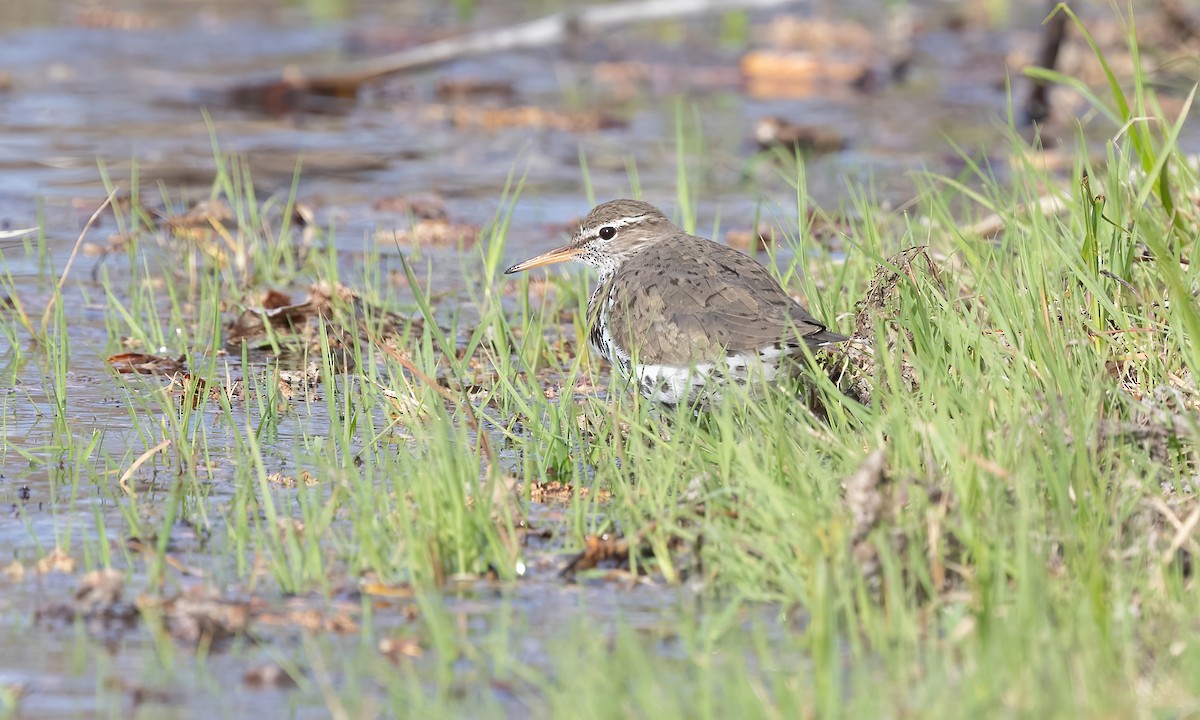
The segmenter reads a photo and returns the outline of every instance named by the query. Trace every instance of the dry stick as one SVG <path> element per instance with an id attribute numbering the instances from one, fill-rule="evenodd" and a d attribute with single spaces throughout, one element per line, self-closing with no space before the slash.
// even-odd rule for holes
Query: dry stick
<path id="1" fill-rule="evenodd" d="M 797 0 L 631 0 L 623 2 L 566 11 L 518 25 L 481 31 L 418 46 L 380 57 L 345 64 L 334 70 L 304 70 L 292 67 L 284 71 L 283 83 L 293 87 L 319 91 L 359 84 L 385 76 L 478 55 L 554 45 L 581 34 L 634 23 L 676 18 L 722 11 L 775 8 L 795 4 Z M 268 86 L 278 81 L 274 79 L 261 85 Z"/>
<path id="2" fill-rule="evenodd" d="M 146 462 L 156 454 L 164 450 L 171 445 L 171 439 L 165 439 L 157 445 L 147 450 L 141 454 L 121 476 L 118 483 L 120 488 L 125 491 L 128 496 L 135 496 L 136 494 L 128 483 L 133 474 Z"/>
<path id="3" fill-rule="evenodd" d="M 6 240 L 21 237 L 35 232 L 39 229 L 35 227 L 36 228 L 29 228 L 13 230 L 0 231 L 0 240 Z"/>
<path id="4" fill-rule="evenodd" d="M 89 219 L 79 235 L 57 284 L 56 291 L 49 300 L 42 316 L 41 328 L 44 337 L 50 314 L 58 300 L 78 252 L 88 231 L 97 220 L 101 214 L 111 203 L 119 191 L 119 187 L 114 187 L 105 200 L 96 210 Z"/>
<path id="5" fill-rule="evenodd" d="M 434 380 L 417 368 L 413 363 L 390 346 L 382 342 L 368 331 L 367 335 L 371 342 L 413 375 L 440 395 L 447 401 L 458 407 L 466 406 L 466 415 L 468 423 L 479 439 L 481 449 L 490 468 L 496 461 L 488 440 L 479 423 L 469 402 L 457 397 L 447 389 L 442 387 Z"/>

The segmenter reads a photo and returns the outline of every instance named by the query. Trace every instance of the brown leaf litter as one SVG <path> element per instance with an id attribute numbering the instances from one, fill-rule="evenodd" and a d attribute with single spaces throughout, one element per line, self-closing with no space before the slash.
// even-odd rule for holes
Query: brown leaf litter
<path id="1" fill-rule="evenodd" d="M 396 346 L 406 334 L 421 331 L 423 319 L 407 317 L 368 303 L 347 287 L 322 282 L 311 286 L 307 300 L 293 303 L 288 296 L 276 292 L 268 295 L 275 307 L 248 307 L 226 326 L 226 350 L 240 355 L 242 345 L 253 343 L 251 350 L 274 353 L 282 362 L 308 362 L 302 367 L 281 370 L 274 378 L 284 400 L 302 395 L 313 399 L 321 380 L 320 363 L 309 359 L 324 352 L 326 340 L 332 354 L 330 359 L 336 372 L 353 372 L 354 345 L 377 339 L 390 347 Z M 273 342 L 266 342 L 269 330 L 277 334 Z"/>
<path id="2" fill-rule="evenodd" d="M 775 234 L 772 228 L 763 229 L 761 226 L 752 231 L 746 230 L 729 230 L 725 235 L 725 243 L 729 246 L 744 252 L 751 252 L 764 251 L 775 244 Z"/>
<path id="3" fill-rule="evenodd" d="M 600 535 L 588 535 L 584 541 L 584 549 L 570 559 L 559 573 L 561 577 L 571 580 L 581 571 L 606 568 L 629 573 L 632 569 L 632 560 L 652 557 L 654 553 L 646 539 L 660 528 L 656 520 L 649 520 L 630 536 L 613 531 Z M 678 582 L 691 572 L 701 570 L 701 552 L 704 540 L 703 534 L 696 531 L 700 519 L 709 511 L 702 499 L 702 487 L 706 479 L 702 476 L 692 479 L 686 491 L 677 499 L 681 510 L 674 513 L 676 520 L 667 530 L 665 548 L 672 556 L 671 575 L 664 578 L 669 582 Z M 736 510 L 723 510 L 726 515 L 736 516 Z M 644 574 L 647 568 L 640 562 L 637 569 Z"/>
<path id="4" fill-rule="evenodd" d="M 569 578 L 580 572 L 593 569 L 605 564 L 615 567 L 623 567 L 629 564 L 630 543 L 623 537 L 613 534 L 589 535 L 585 538 L 584 549 L 570 560 L 561 572 L 562 576 Z"/>
<path id="5" fill-rule="evenodd" d="M 371 207 L 376 211 L 412 217 L 421 220 L 448 220 L 445 198 L 437 194 L 430 193 L 407 196 L 391 196 L 378 199 Z"/>
<path id="6" fill-rule="evenodd" d="M 482 97 L 491 97 L 503 100 L 510 100 L 516 96 L 516 90 L 513 82 L 504 80 L 492 80 L 476 77 L 448 78 L 438 79 L 435 88 L 435 95 L 440 102 L 447 103 L 462 103 Z"/>
<path id="7" fill-rule="evenodd" d="M 355 616 L 358 610 L 358 605 L 339 604 L 329 612 L 314 608 L 294 607 L 282 612 L 259 610 L 254 615 L 255 622 L 267 625 L 276 625 L 289 628 L 299 628 L 311 633 L 329 633 L 341 635 L 350 635 L 361 631 Z"/>
<path id="8" fill-rule="evenodd" d="M 780 148 L 794 153 L 809 154 L 821 154 L 837 152 L 845 149 L 848 143 L 845 135 L 833 128 L 799 123 L 777 116 L 768 116 L 759 119 L 754 125 L 754 137 L 761 150 Z"/>
<path id="9" fill-rule="evenodd" d="M 314 360 L 309 362 L 302 370 L 288 370 L 280 369 L 275 372 L 276 384 L 283 399 L 290 400 L 299 396 L 311 402 L 320 400 L 317 390 L 322 383 L 320 363 Z"/>
<path id="10" fill-rule="evenodd" d="M 867 82 L 870 75 L 870 66 L 858 59 L 844 59 L 804 52 L 781 53 L 768 51 L 752 51 L 742 57 L 741 67 L 746 83 L 746 91 L 749 96 L 758 99 L 803 98 L 817 96 L 828 96 L 838 89 L 850 89 Z"/>
<path id="11" fill-rule="evenodd" d="M 158 28 L 161 24 L 158 19 L 149 15 L 135 12 L 118 10 L 96 4 L 87 3 L 82 6 L 76 8 L 72 17 L 72 22 L 76 27 L 95 29 L 126 31 L 144 31 Z"/>
<path id="12" fill-rule="evenodd" d="M 665 94 L 685 91 L 691 89 L 708 90 L 740 87 L 742 80 L 741 72 L 724 65 L 701 66 L 685 63 L 665 63 L 636 60 L 632 61 L 618 61 L 589 64 L 583 70 L 590 71 L 594 81 L 607 86 L 614 97 L 619 100 L 631 100 L 642 97 L 648 93 Z"/>
<path id="13" fill-rule="evenodd" d="M 78 619 L 106 628 L 114 625 L 131 626 L 140 620 L 158 620 L 171 636 L 183 642 L 214 644 L 246 633 L 254 623 L 318 632 L 352 634 L 360 631 L 355 616 L 361 606 L 356 602 L 340 602 L 329 611 L 305 606 L 309 601 L 303 598 L 292 598 L 282 610 L 269 608 L 263 600 L 253 597 L 243 599 L 227 597 L 213 586 L 195 585 L 168 597 L 144 594 L 131 601 L 126 599 L 127 577 L 120 571 L 106 567 L 79 576 L 76 588 L 68 600 L 53 603 L 36 610 L 35 619 L 40 622 L 71 623 Z M 37 567 L 39 572 L 73 572 L 75 562 L 65 553 L 57 551 L 48 555 Z M 17 581 L 25 575 L 25 567 L 17 563 L 4 570 L 5 575 Z"/>
<path id="14" fill-rule="evenodd" d="M 412 659 L 420 657 L 424 654 L 424 650 L 420 644 L 411 638 L 400 636 L 386 637 L 380 640 L 378 646 L 380 653 L 392 663 L 397 664 L 406 659 Z"/>
<path id="15" fill-rule="evenodd" d="M 290 673 L 277 663 L 267 663 L 248 668 L 242 675 L 242 684 L 248 688 L 260 690 L 265 689 L 289 689 L 297 687 L 297 683 Z"/>
<path id="16" fill-rule="evenodd" d="M 916 54 L 916 34 L 919 29 L 914 12 L 908 8 L 896 8 L 876 17 L 871 27 L 850 20 L 832 19 L 810 14 L 805 16 L 777 15 L 765 23 L 753 28 L 753 42 L 756 47 L 743 57 L 742 66 L 750 94 L 759 97 L 803 97 L 819 92 L 826 97 L 847 90 L 861 91 L 874 89 L 883 84 L 902 80 L 906 75 Z"/>
<path id="17" fill-rule="evenodd" d="M 448 122 L 457 129 L 474 129 L 493 130 L 513 128 L 546 129 L 582 133 L 625 127 L 627 122 L 609 114 L 598 111 L 559 111 L 533 106 L 499 107 L 434 104 L 421 108 L 421 116 L 425 121 Z"/>
<path id="18" fill-rule="evenodd" d="M 530 481 L 529 496 L 531 501 L 541 504 L 555 503 L 560 504 L 568 504 L 577 494 L 580 498 L 589 496 L 591 488 L 575 488 L 572 484 L 553 481 L 544 483 L 537 481 Z M 611 490 L 599 489 L 596 496 L 597 501 L 604 502 L 612 498 Z"/>
<path id="19" fill-rule="evenodd" d="M 57 546 L 49 553 L 39 559 L 35 565 L 36 570 L 40 574 L 46 574 L 51 572 L 68 573 L 73 573 L 76 567 L 74 558 Z"/>
<path id="20" fill-rule="evenodd" d="M 168 376 L 186 372 L 185 355 L 174 358 L 135 352 L 126 352 L 109 356 L 105 361 L 119 373 L 124 374 L 152 374 Z"/>
<path id="21" fill-rule="evenodd" d="M 408 247 L 469 247 L 474 245 L 479 236 L 480 228 L 475 225 L 451 222 L 443 217 L 432 219 L 417 219 L 409 228 L 393 229 L 381 229 L 375 232 L 376 245 Z"/>
<path id="22" fill-rule="evenodd" d="M 268 327 L 280 333 L 297 333 L 323 309 L 311 299 L 295 304 L 287 294 L 274 290 L 267 290 L 257 303 L 253 302 L 232 321 L 226 324 L 226 346 L 238 344 L 266 336 Z"/>
<path id="23" fill-rule="evenodd" d="M 295 488 L 301 485 L 308 487 L 317 486 L 321 482 L 311 473 L 305 469 L 300 471 L 299 478 L 279 472 L 272 473 L 268 475 L 267 479 L 269 483 L 285 488 Z"/>
<path id="24" fill-rule="evenodd" d="M 225 599 L 213 588 L 195 586 L 166 599 L 143 596 L 139 598 L 138 605 L 143 614 L 152 613 L 160 617 L 167 631 L 176 639 L 192 643 L 216 644 L 245 633 L 249 627 L 253 616 L 251 601 Z"/>
<path id="25" fill-rule="evenodd" d="M 0 575 L 3 575 L 9 582 L 20 582 L 24 579 L 26 572 L 25 566 L 19 560 L 15 560 L 0 569 Z"/>
<path id="26" fill-rule="evenodd" d="M 77 589 L 68 602 L 57 603 L 38 609 L 35 613 L 35 620 L 67 623 L 77 618 L 106 625 L 111 624 L 131 625 L 138 617 L 137 605 L 123 600 L 125 579 L 124 573 L 111 569 L 103 569 L 90 572 L 79 578 Z"/>

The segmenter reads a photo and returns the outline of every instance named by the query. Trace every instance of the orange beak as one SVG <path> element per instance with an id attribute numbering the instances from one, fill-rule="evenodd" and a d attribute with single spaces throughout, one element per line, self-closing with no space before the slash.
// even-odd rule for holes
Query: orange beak
<path id="1" fill-rule="evenodd" d="M 568 244 L 519 263 L 505 270 L 505 274 L 511 274 L 538 267 L 546 266 L 572 260 L 578 257 L 583 249 L 572 244 Z"/>

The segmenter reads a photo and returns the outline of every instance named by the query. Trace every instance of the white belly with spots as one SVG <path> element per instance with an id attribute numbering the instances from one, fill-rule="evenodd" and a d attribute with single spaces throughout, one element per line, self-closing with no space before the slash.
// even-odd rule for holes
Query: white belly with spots
<path id="1" fill-rule="evenodd" d="M 780 348 L 772 346 L 760 349 L 757 354 L 740 355 L 727 358 L 723 363 L 702 363 L 692 367 L 641 363 L 634 368 L 631 356 L 616 344 L 609 328 L 604 320 L 607 314 L 601 313 L 596 319 L 596 328 L 589 334 L 591 347 L 614 366 L 622 377 L 637 383 L 639 392 L 652 401 L 672 405 L 682 402 L 695 403 L 699 400 L 719 402 L 722 388 L 731 385 L 744 386 L 777 381 L 781 373 L 781 366 L 787 357 L 800 352 L 799 348 L 792 347 Z M 612 296 L 605 300 L 611 310 Z"/>
<path id="2" fill-rule="evenodd" d="M 694 403 L 698 400 L 719 401 L 722 388 L 730 385 L 743 386 L 777 381 L 781 373 L 781 360 L 792 353 L 772 347 L 764 349 L 756 356 L 741 355 L 728 358 L 722 363 L 703 363 L 690 367 L 645 363 L 634 366 L 630 355 L 617 346 L 607 328 L 602 326 L 600 334 L 600 345 L 593 344 L 593 348 L 616 368 L 623 377 L 636 383 L 639 392 L 651 401 L 673 405 L 683 402 Z"/>
<path id="3" fill-rule="evenodd" d="M 637 366 L 635 373 L 641 394 L 654 401 L 669 404 L 694 403 L 698 400 L 717 401 L 721 400 L 722 390 L 731 386 L 746 387 L 762 383 L 773 383 L 780 377 L 779 354 L 772 358 L 738 356 L 729 358 L 723 363 L 705 363 L 689 367 L 648 364 Z"/>

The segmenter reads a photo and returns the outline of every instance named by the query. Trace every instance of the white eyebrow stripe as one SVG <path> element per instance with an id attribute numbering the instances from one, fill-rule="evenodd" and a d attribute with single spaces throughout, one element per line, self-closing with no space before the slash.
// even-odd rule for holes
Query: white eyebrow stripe
<path id="1" fill-rule="evenodd" d="M 605 227 L 612 227 L 617 229 L 640 223 L 651 216 L 649 214 L 642 214 L 642 215 L 626 217 L 594 227 L 585 235 L 580 234 L 580 239 L 590 239 L 594 237 L 598 237 L 600 230 Z"/>

